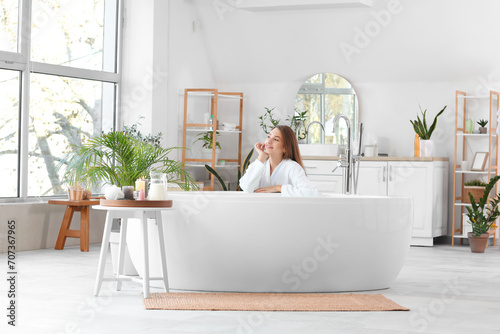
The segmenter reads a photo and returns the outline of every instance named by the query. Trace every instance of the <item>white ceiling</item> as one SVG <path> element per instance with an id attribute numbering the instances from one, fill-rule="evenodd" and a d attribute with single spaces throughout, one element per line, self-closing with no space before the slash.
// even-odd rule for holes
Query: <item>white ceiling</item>
<path id="1" fill-rule="evenodd" d="M 400 1 L 375 0 L 373 8 L 340 8 L 293 10 L 251 11 L 238 8 L 242 0 L 194 0 L 196 10 L 208 55 L 217 84 L 272 82 L 287 82 L 307 77 L 316 72 L 333 72 L 359 82 L 394 81 L 458 81 L 476 79 L 480 76 L 499 74 L 500 44 L 500 0 L 418 0 L 404 0 Z M 375 32 L 365 47 L 359 49 L 359 54 L 353 53 L 349 62 L 341 51 L 341 45 L 355 45 L 354 40 L 358 31 L 368 29 Z M 373 13 L 387 13 L 390 6 L 399 3 L 400 12 L 392 15 L 385 27 L 378 25 L 380 31 L 376 33 L 377 21 Z"/>

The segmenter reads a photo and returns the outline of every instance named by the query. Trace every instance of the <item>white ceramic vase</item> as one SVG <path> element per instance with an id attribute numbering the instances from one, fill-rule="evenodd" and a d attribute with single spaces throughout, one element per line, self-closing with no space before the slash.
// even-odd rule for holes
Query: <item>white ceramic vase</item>
<path id="1" fill-rule="evenodd" d="M 420 139 L 420 157 L 431 157 L 433 156 L 434 146 L 434 142 L 431 140 L 424 140 Z"/>

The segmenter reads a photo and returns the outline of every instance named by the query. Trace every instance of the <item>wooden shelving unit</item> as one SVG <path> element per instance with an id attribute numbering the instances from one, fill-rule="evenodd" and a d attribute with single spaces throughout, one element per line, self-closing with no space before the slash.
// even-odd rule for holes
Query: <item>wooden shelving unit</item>
<path id="1" fill-rule="evenodd" d="M 218 89 L 209 88 L 207 89 L 184 89 L 184 110 L 183 133 L 183 141 L 182 146 L 187 148 L 187 136 L 188 132 L 195 132 L 200 133 L 210 131 L 212 132 L 213 142 L 217 143 L 217 133 L 238 134 L 238 152 L 236 158 L 228 159 L 224 159 L 225 161 L 233 164 L 221 166 L 217 165 L 216 156 L 216 146 L 213 144 L 212 153 L 212 159 L 186 158 L 186 152 L 182 149 L 182 162 L 189 167 L 203 167 L 208 162 L 213 169 L 224 168 L 238 168 L 241 163 L 242 129 L 243 103 L 243 93 L 239 92 L 219 92 Z M 239 100 L 238 117 L 238 124 L 235 130 L 221 130 L 217 129 L 218 117 L 218 103 L 219 99 L 235 99 Z M 213 124 L 192 123 L 188 123 L 188 108 L 189 98 L 194 96 L 210 98 L 210 105 L 209 109 L 210 115 L 213 115 Z M 215 190 L 215 178 L 210 173 L 210 187 L 203 190 Z"/>
<path id="2" fill-rule="evenodd" d="M 468 237 L 463 235 L 463 214 L 467 212 L 466 207 L 471 205 L 463 202 L 465 180 L 467 175 L 487 176 L 486 184 L 491 177 L 498 175 L 498 147 L 499 139 L 496 133 L 497 120 L 496 113 L 500 106 L 500 93 L 495 91 L 490 91 L 489 96 L 478 96 L 468 95 L 462 91 L 456 91 L 455 104 L 455 141 L 454 164 L 453 186 L 452 231 L 452 245 L 454 245 L 456 238 L 460 239 L 460 243 L 463 244 L 463 239 Z M 483 100 L 489 100 L 489 108 L 487 134 L 482 134 L 466 133 L 467 109 L 467 101 L 476 99 Z M 465 160 L 469 161 L 471 157 L 467 156 L 466 147 L 469 141 L 478 141 L 482 147 L 487 147 L 483 142 L 488 139 L 488 158 L 486 167 L 484 171 L 461 171 L 461 161 Z M 490 237 L 493 237 L 493 243 L 495 246 L 495 237 L 496 229 L 490 230 Z M 457 195 L 457 189 L 460 189 L 460 195 Z M 496 193 L 497 187 L 492 190 Z M 456 212 L 460 212 L 458 218 Z M 461 224 L 455 224 L 458 220 Z"/>

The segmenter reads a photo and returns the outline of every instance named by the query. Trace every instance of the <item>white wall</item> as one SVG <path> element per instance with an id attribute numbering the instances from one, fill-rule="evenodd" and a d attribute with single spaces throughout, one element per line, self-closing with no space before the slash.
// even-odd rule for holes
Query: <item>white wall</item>
<path id="1" fill-rule="evenodd" d="M 203 28 L 199 22 L 196 8 L 191 1 L 183 1 L 176 0 L 169 1 L 168 32 L 169 45 L 168 62 L 168 91 L 167 89 L 168 102 L 166 107 L 161 111 L 167 115 L 167 141 L 170 146 L 182 146 L 183 102 L 182 97 L 179 93 L 184 91 L 185 88 L 212 88 L 216 86 L 214 80 L 211 63 L 206 50 L 205 40 L 201 32 Z M 199 24 L 198 28 L 193 27 Z M 180 160 L 180 151 L 178 157 Z"/>

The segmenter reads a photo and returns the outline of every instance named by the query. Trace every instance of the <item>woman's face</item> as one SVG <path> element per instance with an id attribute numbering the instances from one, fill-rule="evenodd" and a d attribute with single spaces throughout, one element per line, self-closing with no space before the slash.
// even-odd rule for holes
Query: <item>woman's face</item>
<path id="1" fill-rule="evenodd" d="M 285 152 L 284 149 L 284 145 L 282 135 L 280 130 L 275 128 L 268 134 L 268 138 L 265 142 L 265 152 L 269 154 L 278 155 L 283 156 Z"/>

